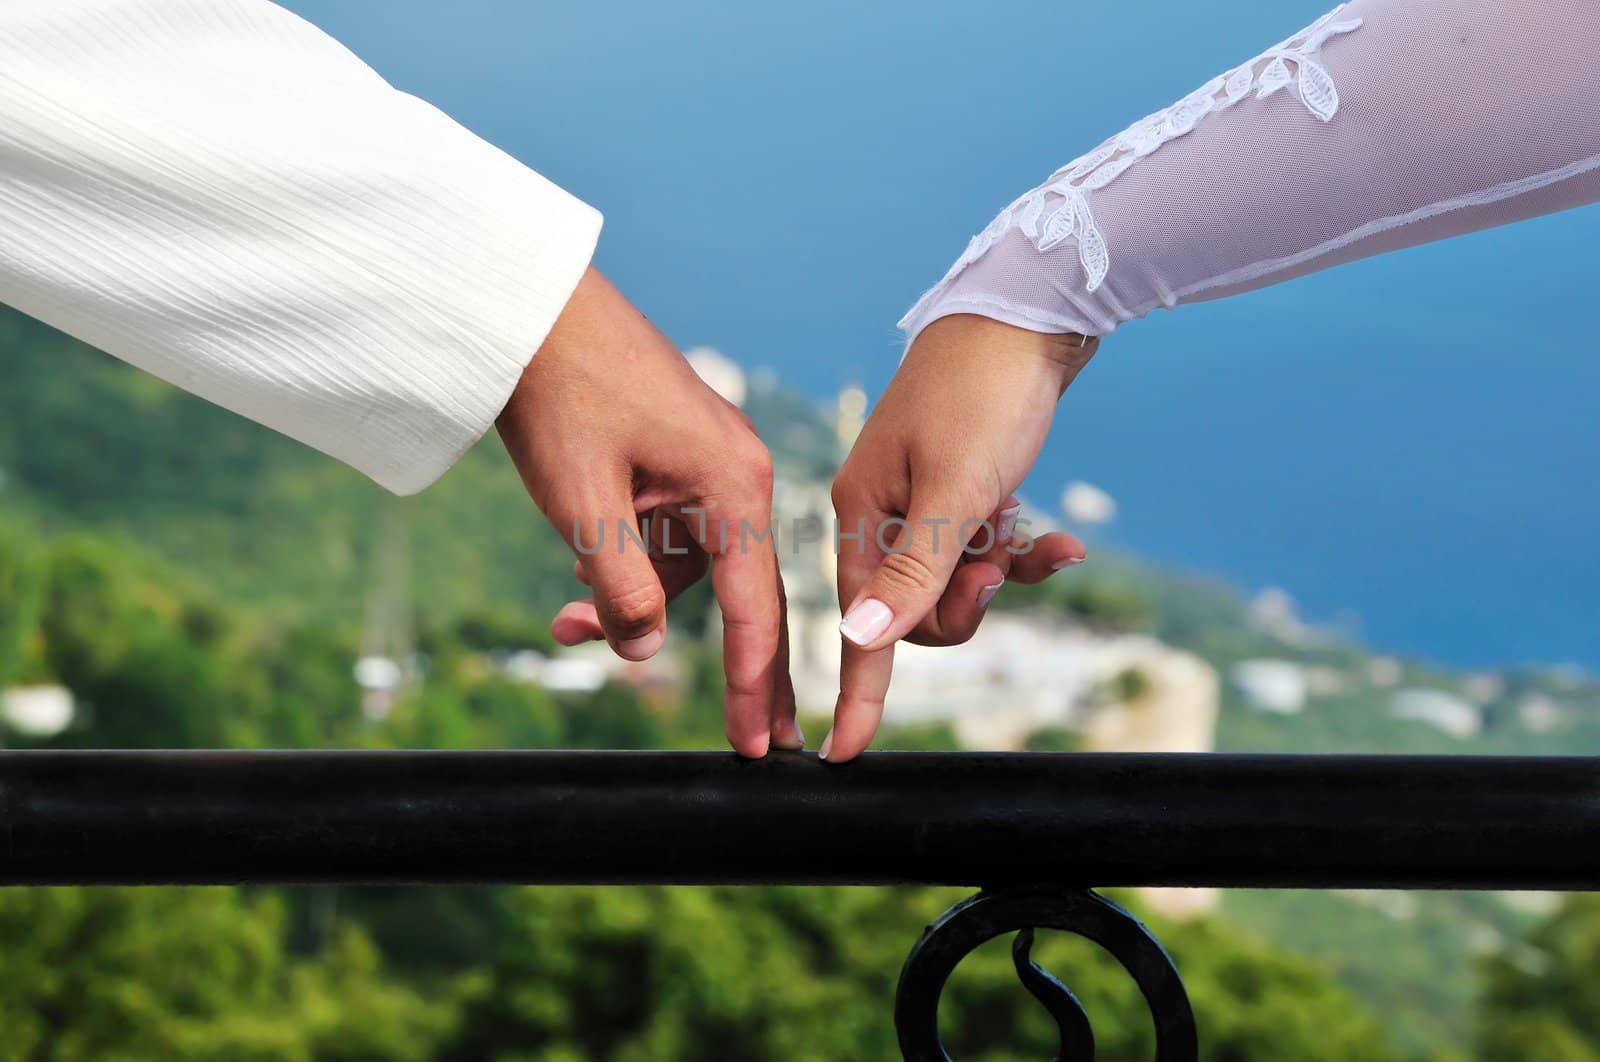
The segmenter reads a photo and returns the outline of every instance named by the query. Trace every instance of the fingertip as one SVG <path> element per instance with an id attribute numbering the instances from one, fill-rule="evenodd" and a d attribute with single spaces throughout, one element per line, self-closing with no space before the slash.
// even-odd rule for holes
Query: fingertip
<path id="1" fill-rule="evenodd" d="M 617 653 L 625 659 L 634 662 L 640 662 L 650 659 L 659 651 L 664 643 L 665 628 L 658 628 L 644 636 L 619 642 L 616 646 Z"/>
<path id="2" fill-rule="evenodd" d="M 795 718 L 792 698 L 786 712 L 780 702 L 778 715 L 770 733 L 770 743 L 772 747 L 790 751 L 797 751 L 805 748 L 805 737 L 799 721 Z"/>
<path id="3" fill-rule="evenodd" d="M 843 744 L 835 740 L 835 732 L 830 732 L 819 748 L 818 759 L 831 765 L 839 765 L 850 762 L 864 751 L 864 747 L 852 747 L 847 744 Z"/>
<path id="4" fill-rule="evenodd" d="M 856 603 L 844 614 L 838 628 L 841 635 L 860 648 L 869 649 L 886 634 L 896 617 L 887 603 L 875 598 L 867 598 Z"/>
<path id="5" fill-rule="evenodd" d="M 1021 502 L 1013 495 L 1007 498 L 995 515 L 995 532 L 994 539 L 997 544 L 1002 545 L 1008 544 L 1012 540 L 1022 508 Z"/>
<path id="6" fill-rule="evenodd" d="M 570 602 L 562 608 L 552 620 L 550 626 L 551 635 L 561 645 L 570 647 L 605 638 L 591 602 Z"/>
<path id="7" fill-rule="evenodd" d="M 747 759 L 760 759 L 766 755 L 770 746 L 770 737 L 766 732 L 737 736 L 729 734 L 729 741 L 731 746 L 738 755 Z"/>
<path id="8" fill-rule="evenodd" d="M 551 634 L 556 643 L 564 647 L 570 648 L 596 640 L 594 636 L 585 634 L 573 627 L 552 623 Z"/>
<path id="9" fill-rule="evenodd" d="M 1004 583 L 1004 579 L 1000 578 L 981 587 L 976 597 L 976 606 L 979 611 L 985 611 Z"/>
<path id="10" fill-rule="evenodd" d="M 1013 581 L 1025 583 L 1037 583 L 1049 577 L 1058 571 L 1083 563 L 1087 555 L 1087 550 L 1083 543 L 1075 537 L 1061 533 L 1053 533 L 1037 539 L 1030 550 L 1014 555 L 1008 577 Z"/>
<path id="11" fill-rule="evenodd" d="M 770 689 L 740 691 L 731 681 L 725 689 L 723 706 L 726 738 L 731 746 L 742 756 L 749 758 L 759 758 L 765 755 L 773 743 L 773 723 Z"/>
<path id="12" fill-rule="evenodd" d="M 882 709 L 868 712 L 870 706 L 851 698 L 842 698 L 835 713 L 834 726 L 824 738 L 818 750 L 819 759 L 831 764 L 842 764 L 855 759 L 869 746 L 876 732 Z"/>

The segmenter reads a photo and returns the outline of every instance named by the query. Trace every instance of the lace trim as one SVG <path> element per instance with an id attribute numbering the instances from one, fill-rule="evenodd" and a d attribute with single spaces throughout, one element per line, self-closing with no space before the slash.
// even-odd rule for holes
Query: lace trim
<path id="1" fill-rule="evenodd" d="M 1086 193 L 1105 187 L 1134 163 L 1171 140 L 1191 132 L 1205 115 L 1232 107 L 1254 92 L 1257 99 L 1265 99 L 1292 84 L 1309 112 L 1324 123 L 1333 119 L 1341 103 L 1333 78 L 1314 57 L 1329 38 L 1351 32 L 1364 24 L 1361 18 L 1334 21 L 1345 5 L 1341 4 L 1302 31 L 1209 82 L 1171 106 L 1145 118 L 1053 173 L 1047 181 L 1013 202 L 974 238 L 941 281 L 923 296 L 899 323 L 905 329 L 963 270 L 982 257 L 1014 226 L 1041 252 L 1047 252 L 1075 237 L 1089 292 L 1097 291 L 1110 269 L 1109 247 L 1093 216 Z"/>

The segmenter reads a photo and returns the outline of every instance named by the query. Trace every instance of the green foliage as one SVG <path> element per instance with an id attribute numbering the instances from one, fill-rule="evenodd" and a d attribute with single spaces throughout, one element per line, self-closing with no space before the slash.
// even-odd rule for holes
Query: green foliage
<path id="1" fill-rule="evenodd" d="M 1198 1021 L 1206 1033 L 1202 1058 L 1219 1060 L 1251 1060 L 1339 1059 L 1348 1062 L 1383 1062 L 1402 1058 L 1377 1020 L 1334 980 L 1326 968 L 1310 960 L 1269 947 L 1233 926 L 1207 920 L 1184 925 L 1164 938 L 1189 983 Z"/>
<path id="2" fill-rule="evenodd" d="M 591 695 L 564 695 L 558 698 L 563 710 L 568 747 L 585 748 L 647 749 L 658 747 L 665 742 L 660 719 L 646 707 L 631 687 L 615 683 L 608 683 Z"/>
<path id="3" fill-rule="evenodd" d="M 250 897 L 230 889 L 40 889 L 0 889 L 0 1027 L 5 1030 L 0 1056 L 10 1062 L 97 1062 L 102 1059 L 287 1060 L 338 1059 L 350 1062 L 426 1059 L 448 1027 L 453 1011 L 389 979 L 365 934 L 356 926 L 342 925 L 330 946 L 315 956 L 295 959 L 285 951 L 283 905 L 273 896 Z"/>
<path id="4" fill-rule="evenodd" d="M 1110 572 L 1074 569 L 1064 576 L 1033 585 L 1020 584 L 1008 585 L 1007 592 L 996 599 L 994 607 L 1011 610 L 1030 608 L 1059 612 L 1093 629 L 1113 632 L 1149 630 L 1157 623 L 1157 609 L 1151 595 L 1131 573 L 1109 564 Z"/>
<path id="5" fill-rule="evenodd" d="M 568 728 L 562 706 L 553 695 L 541 688 L 500 679 L 491 679 L 474 686 L 467 694 L 466 703 L 469 712 L 483 730 L 483 740 L 493 745 L 523 748 L 558 748 L 566 745 Z"/>
<path id="6" fill-rule="evenodd" d="M 1111 701 L 1118 703 L 1136 703 L 1148 695 L 1152 689 L 1152 683 L 1144 671 L 1136 667 L 1129 667 L 1117 673 L 1107 684 L 1106 694 Z"/>
<path id="7" fill-rule="evenodd" d="M 1078 732 L 1058 727 L 1037 729 L 1029 735 L 1026 745 L 1026 752 L 1077 752 L 1082 750 L 1083 744 L 1082 736 Z"/>
<path id="8" fill-rule="evenodd" d="M 127 555 L 103 542 L 80 536 L 58 541 L 48 553 L 40 626 L 49 672 L 73 691 L 90 721 L 73 732 L 80 742 L 111 747 L 191 747 L 223 744 L 224 729 L 217 705 L 228 703 L 222 662 L 216 650 L 220 639 L 220 618 L 197 619 L 202 607 L 131 571 Z"/>
<path id="9" fill-rule="evenodd" d="M 472 611 L 455 622 L 454 641 L 465 648 L 481 652 L 529 649 L 544 652 L 553 651 L 555 643 L 546 626 L 523 614 L 507 609 L 489 611 Z"/>
<path id="10" fill-rule="evenodd" d="M 360 735 L 359 692 L 352 680 L 352 663 L 357 654 L 353 637 L 314 620 L 290 623 L 270 621 L 255 625 L 246 637 L 228 642 L 225 652 L 232 705 L 225 716 L 232 744 L 250 747 L 316 748 L 357 743 Z"/>
<path id="11" fill-rule="evenodd" d="M 1334 894 L 1318 891 L 1273 891 L 1241 890 L 1227 892 L 1223 908 L 1232 922 L 1298 953 L 1318 956 L 1359 999 L 1391 1020 L 1398 1046 L 1416 1052 L 1433 1045 L 1469 1043 L 1471 1034 L 1471 1007 L 1477 987 L 1466 927 L 1507 917 L 1491 897 L 1469 894 L 1387 894 L 1388 906 L 1382 894 Z M 1502 931 L 1515 932 L 1508 921 Z"/>
<path id="12" fill-rule="evenodd" d="M 1559 910 L 1527 935 L 1526 941 L 1484 961 L 1486 987 L 1480 1012 L 1478 1056 L 1484 1062 L 1593 1062 L 1600 1059 L 1600 894 L 1569 895 Z"/>
<path id="13" fill-rule="evenodd" d="M 911 724 L 890 725 L 883 728 L 876 737 L 874 743 L 875 747 L 887 750 L 922 751 L 958 751 L 961 746 L 950 724 L 945 722 L 927 722 Z M 827 722 L 812 728 L 820 733 L 826 731 Z"/>
<path id="14" fill-rule="evenodd" d="M 0 521 L 0 689 L 5 688 L 14 678 L 22 676 L 24 651 L 38 620 L 43 584 L 41 567 L 36 556 L 32 537 L 18 525 Z"/>

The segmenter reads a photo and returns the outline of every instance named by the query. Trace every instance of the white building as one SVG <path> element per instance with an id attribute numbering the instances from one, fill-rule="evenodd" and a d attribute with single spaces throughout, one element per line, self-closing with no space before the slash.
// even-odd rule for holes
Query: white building
<path id="1" fill-rule="evenodd" d="M 64 732 L 71 724 L 75 716 L 75 703 L 72 693 L 63 686 L 17 686 L 0 692 L 0 718 L 18 733 L 35 738 L 49 738 Z"/>
<path id="2" fill-rule="evenodd" d="M 1311 680 L 1306 668 L 1294 661 L 1279 659 L 1253 659 L 1239 662 L 1232 669 L 1230 675 L 1233 684 L 1249 706 L 1262 711 L 1288 715 L 1296 714 L 1304 710 Z"/>
<path id="3" fill-rule="evenodd" d="M 1453 693 L 1437 689 L 1413 688 L 1398 691 L 1393 695 L 1391 713 L 1396 718 L 1423 722 L 1453 737 L 1464 740 L 1477 736 L 1482 730 L 1482 713 L 1478 706 Z"/>

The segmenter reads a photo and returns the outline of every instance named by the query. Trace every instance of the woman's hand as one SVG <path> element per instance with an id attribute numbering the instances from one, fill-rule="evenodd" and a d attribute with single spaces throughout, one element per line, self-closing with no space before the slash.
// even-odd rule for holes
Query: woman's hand
<path id="1" fill-rule="evenodd" d="M 1040 334 L 969 314 L 936 320 L 919 335 L 835 479 L 833 500 L 839 524 L 838 591 L 844 615 L 841 684 L 833 729 L 822 745 L 823 758 L 836 762 L 852 759 L 868 745 L 881 719 L 897 639 L 942 645 L 964 642 L 974 634 L 992 597 L 1006 579 L 1033 584 L 1084 558 L 1084 544 L 1068 534 L 1052 533 L 1031 541 L 1013 535 L 1019 506 L 1013 495 L 1040 453 L 1059 397 L 1095 352 L 1095 338 Z"/>
<path id="2" fill-rule="evenodd" d="M 498 420 L 499 432 L 534 501 L 576 552 L 578 579 L 593 589 L 593 598 L 568 604 L 552 623 L 552 634 L 565 645 L 603 637 L 627 660 L 653 657 L 664 641 L 667 602 L 711 569 L 713 589 L 724 619 L 725 725 L 731 745 L 744 756 L 761 757 L 770 746 L 800 748 L 789 662 L 783 588 L 770 535 L 772 473 L 771 458 L 746 417 L 703 383 L 672 344 L 596 270 L 589 269 Z"/>

